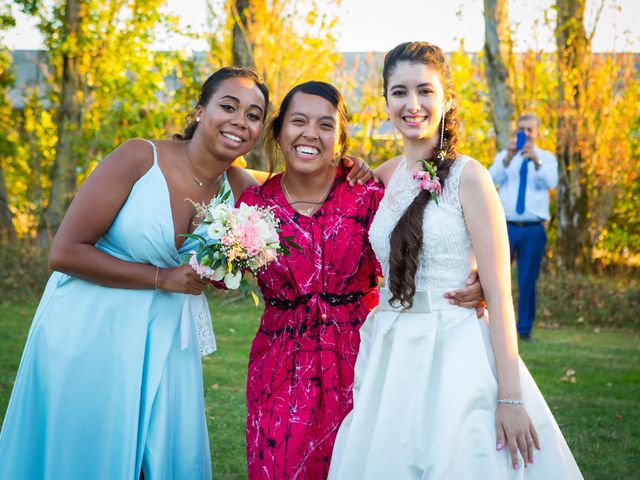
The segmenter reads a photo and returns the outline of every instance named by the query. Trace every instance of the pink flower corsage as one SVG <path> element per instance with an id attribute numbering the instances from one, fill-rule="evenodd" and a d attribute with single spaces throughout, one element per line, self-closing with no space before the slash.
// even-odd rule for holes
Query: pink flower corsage
<path id="1" fill-rule="evenodd" d="M 426 190 L 431 193 L 431 198 L 437 205 L 439 197 L 442 193 L 442 186 L 437 175 L 437 167 L 427 161 L 423 160 L 420 162 L 424 164 L 425 170 L 420 170 L 413 173 L 412 178 L 418 182 L 418 187 L 422 190 Z"/>

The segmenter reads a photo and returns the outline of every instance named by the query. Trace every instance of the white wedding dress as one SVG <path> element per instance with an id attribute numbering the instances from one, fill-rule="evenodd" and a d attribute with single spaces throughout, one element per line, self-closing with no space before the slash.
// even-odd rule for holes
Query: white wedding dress
<path id="1" fill-rule="evenodd" d="M 468 157 L 459 157 L 452 166 L 438 205 L 432 201 L 426 207 L 423 224 L 424 238 L 416 280 L 417 291 L 412 310 L 400 312 L 389 307 L 389 290 L 381 289 L 380 305 L 369 316 L 360 331 L 361 345 L 355 368 L 354 407 L 340 427 L 332 457 L 329 478 L 343 480 L 484 479 L 581 479 L 582 475 L 546 403 L 524 364 L 520 362 L 521 386 L 526 408 L 539 434 L 542 450 L 535 452 L 534 461 L 525 471 L 521 457 L 518 470 L 513 469 L 507 447 L 497 451 L 495 418 L 498 394 L 494 357 L 486 317 L 478 319 L 474 310 L 450 305 L 442 296 L 444 292 L 463 287 L 475 259 L 458 196 L 458 181 Z M 390 181 L 370 229 L 370 241 L 387 278 L 389 272 L 390 234 L 398 220 L 419 191 L 403 158 L 399 163 Z"/>

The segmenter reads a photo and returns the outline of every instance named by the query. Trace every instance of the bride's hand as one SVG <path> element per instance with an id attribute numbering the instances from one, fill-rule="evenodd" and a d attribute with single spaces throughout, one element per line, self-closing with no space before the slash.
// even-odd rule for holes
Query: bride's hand
<path id="1" fill-rule="evenodd" d="M 518 452 L 519 450 L 524 461 L 524 467 L 527 468 L 528 464 L 533 462 L 534 445 L 539 451 L 541 447 L 537 433 L 533 424 L 523 405 L 499 404 L 497 409 L 496 416 L 497 440 L 496 448 L 500 450 L 506 445 L 509 449 L 514 469 L 518 469 Z"/>

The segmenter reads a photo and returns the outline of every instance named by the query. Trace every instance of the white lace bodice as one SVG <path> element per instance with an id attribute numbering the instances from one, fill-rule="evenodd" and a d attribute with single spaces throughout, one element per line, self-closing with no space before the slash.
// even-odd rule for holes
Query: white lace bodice
<path id="1" fill-rule="evenodd" d="M 438 204 L 431 200 L 425 210 L 423 224 L 423 244 L 416 276 L 416 290 L 425 290 L 437 288 L 452 289 L 462 287 L 475 261 L 468 232 L 458 197 L 458 187 L 461 172 L 469 157 L 459 156 L 452 165 Z M 407 170 L 407 161 L 405 156 L 398 164 L 386 188 L 385 193 L 370 227 L 369 234 L 370 242 L 381 266 L 385 279 L 389 273 L 390 235 L 398 220 L 419 192 L 417 183 L 412 177 L 412 173 Z"/>

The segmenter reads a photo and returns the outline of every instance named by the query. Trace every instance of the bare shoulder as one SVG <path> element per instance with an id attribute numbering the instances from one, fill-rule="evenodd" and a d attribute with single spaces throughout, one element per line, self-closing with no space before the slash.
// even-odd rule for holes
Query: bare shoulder
<path id="1" fill-rule="evenodd" d="M 153 165 L 154 153 L 152 145 L 149 141 L 139 138 L 128 140 L 120 145 L 103 160 L 96 168 L 96 172 L 108 175 L 112 173 L 128 179 L 138 179 Z"/>
<path id="2" fill-rule="evenodd" d="M 467 157 L 467 160 L 460 173 L 459 188 L 458 192 L 460 203 L 464 210 L 466 206 L 476 206 L 483 203 L 488 199 L 497 201 L 497 192 L 489 171 L 483 165 L 473 158 Z"/>
<path id="3" fill-rule="evenodd" d="M 248 172 L 243 168 L 236 166 L 230 166 L 227 171 L 227 176 L 232 189 L 233 190 L 234 198 L 238 199 L 247 188 L 257 185 L 260 183 Z"/>
<path id="4" fill-rule="evenodd" d="M 101 179 L 113 179 L 125 184 L 132 184 L 146 173 L 150 169 L 153 164 L 153 148 L 149 141 L 139 138 L 134 138 L 121 144 L 101 161 L 89 177 L 97 177 Z"/>
<path id="5" fill-rule="evenodd" d="M 387 186 L 398 164 L 403 157 L 404 156 L 397 156 L 386 161 L 379 166 L 374 170 L 374 174 L 383 184 L 383 185 Z"/>
<path id="6" fill-rule="evenodd" d="M 463 188 L 470 187 L 474 185 L 477 186 L 481 183 L 488 180 L 493 185 L 489 171 L 478 161 L 470 157 L 465 157 L 466 161 L 465 165 L 462 168 L 460 175 L 460 187 Z"/>

